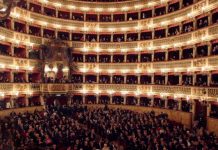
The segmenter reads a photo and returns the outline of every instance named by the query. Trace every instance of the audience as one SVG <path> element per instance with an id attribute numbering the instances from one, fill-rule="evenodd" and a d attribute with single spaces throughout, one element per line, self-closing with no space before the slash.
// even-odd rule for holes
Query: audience
<path id="1" fill-rule="evenodd" d="M 85 107 L 81 106 L 49 106 L 45 110 L 40 112 L 36 111 L 32 114 L 27 112 L 23 114 L 17 114 L 13 113 L 1 121 L 0 126 L 1 131 L 0 138 L 2 144 L 0 144 L 0 149 L 37 149 L 54 150 L 58 149 L 77 150 L 81 149 L 86 150 L 98 149 L 107 150 L 120 150 L 124 149 L 133 150 L 158 149 L 207 149 L 214 150 L 218 148 L 218 142 L 216 137 L 214 134 L 207 131 L 198 124 L 194 125 L 192 129 L 188 129 L 180 124 L 173 122 L 169 120 L 167 114 L 156 115 L 154 112 L 142 113 L 132 112 L 134 111 L 116 109 L 112 110 L 105 106 L 105 108 L 95 108 L 89 110 Z"/>

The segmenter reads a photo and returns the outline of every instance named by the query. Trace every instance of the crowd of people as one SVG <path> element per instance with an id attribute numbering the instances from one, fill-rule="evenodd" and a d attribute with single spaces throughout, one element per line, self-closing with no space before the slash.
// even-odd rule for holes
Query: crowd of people
<path id="1" fill-rule="evenodd" d="M 32 114 L 27 112 L 23 114 L 17 114 L 13 113 L 8 117 L 4 118 L 0 123 L 0 149 L 6 150 L 11 149 L 35 149 L 54 150 L 58 149 L 75 150 L 93 150 L 97 149 L 106 150 L 149 150 L 160 149 L 165 150 L 170 149 L 174 150 L 179 149 L 201 149 L 208 150 L 206 149 L 214 150 L 218 148 L 218 139 L 214 134 L 209 132 L 197 124 L 196 124 L 190 129 L 186 128 L 182 125 L 169 120 L 167 114 L 156 115 L 154 112 L 143 113 L 139 113 L 128 110 L 114 109 L 110 109 L 106 106 L 103 108 L 99 108 L 87 109 L 85 106 L 73 105 L 71 106 L 47 106 L 44 111 L 36 111 Z"/>

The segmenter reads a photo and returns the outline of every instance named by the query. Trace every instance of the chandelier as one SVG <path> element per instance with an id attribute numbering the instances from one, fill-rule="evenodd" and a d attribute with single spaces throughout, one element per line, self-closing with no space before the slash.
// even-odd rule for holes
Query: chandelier
<path id="1" fill-rule="evenodd" d="M 4 20 L 8 18 L 13 7 L 15 7 L 20 0 L 0 0 L 0 20 Z"/>

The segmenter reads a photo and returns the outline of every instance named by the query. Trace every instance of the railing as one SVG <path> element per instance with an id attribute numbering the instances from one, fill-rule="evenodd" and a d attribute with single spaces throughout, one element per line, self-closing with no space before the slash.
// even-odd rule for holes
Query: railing
<path id="1" fill-rule="evenodd" d="M 111 91 L 113 91 L 113 94 L 120 93 L 122 96 L 124 91 L 127 95 L 145 94 L 150 95 L 150 94 L 154 95 L 175 96 L 183 98 L 188 96 L 191 98 L 212 100 L 216 100 L 218 95 L 218 88 L 214 87 L 206 87 L 186 86 L 180 86 L 160 85 L 138 85 L 118 84 L 41 84 L 41 92 L 46 93 L 69 93 L 73 92 L 84 93 L 91 93 L 95 95 L 98 91 L 105 93 L 111 94 Z"/>
<path id="2" fill-rule="evenodd" d="M 47 27 L 55 28 L 56 25 L 61 25 L 65 29 L 70 31 L 71 30 L 70 26 L 75 28 L 74 30 L 84 31 L 83 30 L 83 28 L 86 27 L 90 29 L 90 31 L 94 31 L 97 27 L 103 30 L 97 32 L 101 32 L 105 33 L 106 31 L 110 32 L 110 30 L 109 29 L 113 27 L 114 29 L 119 28 L 116 30 L 121 31 L 121 28 L 128 28 L 127 32 L 128 31 L 136 30 L 135 28 L 139 26 L 143 29 L 140 30 L 148 30 L 151 28 L 150 25 L 153 24 L 152 27 L 166 27 L 171 24 L 175 24 L 178 23 L 178 19 L 179 17 L 179 22 L 182 22 L 191 18 L 188 14 L 193 12 L 194 16 L 197 16 L 204 13 L 209 12 L 214 9 L 218 7 L 218 2 L 216 1 L 203 0 L 198 2 L 183 9 L 161 16 L 154 17 L 152 18 L 120 22 L 91 22 L 81 21 L 69 20 L 58 18 L 48 16 L 33 12 L 29 11 L 19 8 L 15 7 L 14 13 L 16 13 L 20 14 L 19 20 L 24 20 L 28 22 L 29 22 L 28 17 L 34 20 L 33 23 L 39 25 L 43 25 L 44 22 L 47 22 Z M 202 7 L 207 7 L 208 9 L 206 10 L 202 10 Z M 164 22 L 165 24 L 162 23 Z"/>
<path id="3" fill-rule="evenodd" d="M 218 24 L 214 24 L 206 28 L 201 29 L 191 32 L 183 34 L 176 36 L 150 40 L 143 41 L 123 42 L 120 43 L 116 42 L 116 44 L 113 42 L 104 43 L 92 42 L 84 42 L 66 41 L 68 44 L 76 50 L 85 48 L 89 50 L 91 52 L 96 52 L 96 48 L 98 48 L 102 50 L 102 52 L 107 52 L 111 49 L 119 50 L 120 51 L 121 49 L 132 50 L 139 48 L 143 51 L 145 50 L 149 52 L 150 51 L 157 49 L 166 49 L 171 48 L 180 47 L 188 45 L 194 45 L 194 44 L 208 41 L 217 39 L 218 37 Z M 19 41 L 20 44 L 28 45 L 32 44 L 39 45 L 43 43 L 45 43 L 49 41 L 49 39 L 44 38 L 16 32 L 5 28 L 0 27 L 0 35 L 4 37 L 5 37 L 4 41 L 15 43 L 15 41 Z"/>

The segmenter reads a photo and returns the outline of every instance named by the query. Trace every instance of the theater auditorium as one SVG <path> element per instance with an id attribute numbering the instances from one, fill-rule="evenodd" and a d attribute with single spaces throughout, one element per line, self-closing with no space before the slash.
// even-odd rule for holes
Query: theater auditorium
<path id="1" fill-rule="evenodd" d="M 218 0 L 0 0 L 0 150 L 218 150 Z"/>

